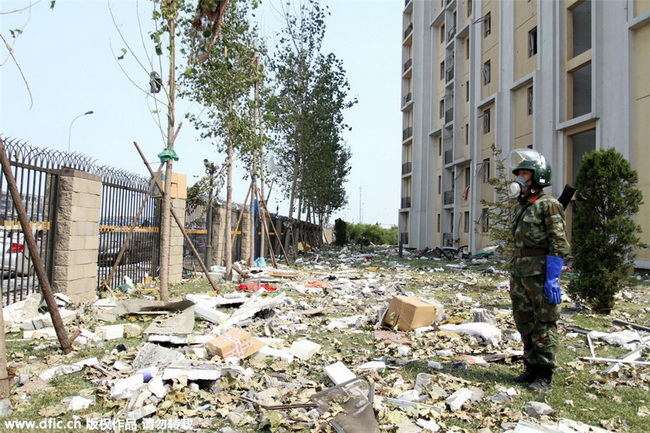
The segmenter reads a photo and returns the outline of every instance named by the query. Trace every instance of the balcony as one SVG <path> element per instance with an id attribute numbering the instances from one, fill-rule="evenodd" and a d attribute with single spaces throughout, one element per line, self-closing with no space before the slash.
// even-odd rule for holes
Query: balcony
<path id="1" fill-rule="evenodd" d="M 456 26 L 453 26 L 447 33 L 447 43 L 451 42 L 455 36 L 456 34 Z"/>
<path id="2" fill-rule="evenodd" d="M 412 162 L 407 162 L 402 164 L 402 175 L 404 175 L 408 174 L 412 172 Z"/>
<path id="3" fill-rule="evenodd" d="M 445 123 L 449 123 L 449 122 L 453 121 L 453 108 L 450 108 L 445 111 Z"/>
<path id="4" fill-rule="evenodd" d="M 454 77 L 454 67 L 452 66 L 446 70 L 446 75 L 445 73 L 446 78 L 446 82 L 450 82 Z"/>
<path id="5" fill-rule="evenodd" d="M 408 59 L 404 64 L 404 66 L 403 71 L 406 72 L 412 67 L 412 59 Z"/>
<path id="6" fill-rule="evenodd" d="M 446 150 L 444 154 L 444 161 L 445 165 L 450 164 L 453 162 L 453 149 L 448 149 L 450 150 Z"/>
<path id="7" fill-rule="evenodd" d="M 405 40 L 412 34 L 413 30 L 413 23 L 410 23 L 407 27 L 404 33 L 404 38 Z"/>
<path id="8" fill-rule="evenodd" d="M 409 103 L 412 101 L 412 93 L 410 92 L 403 97 L 403 106 L 407 105 Z"/>
<path id="9" fill-rule="evenodd" d="M 409 196 L 407 197 L 402 197 L 401 202 L 401 208 L 410 208 L 411 206 L 411 197 Z"/>
<path id="10" fill-rule="evenodd" d="M 411 127 L 409 127 L 403 130 L 403 140 L 406 140 L 412 137 L 413 133 L 413 128 Z"/>
<path id="11" fill-rule="evenodd" d="M 443 204 L 446 205 L 450 205 L 454 204 L 454 190 L 448 190 L 450 191 L 445 191 L 443 194 Z"/>

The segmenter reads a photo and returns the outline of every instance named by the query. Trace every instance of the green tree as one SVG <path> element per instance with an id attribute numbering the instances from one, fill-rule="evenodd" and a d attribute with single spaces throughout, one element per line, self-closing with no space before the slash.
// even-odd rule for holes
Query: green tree
<path id="1" fill-rule="evenodd" d="M 576 179 L 577 194 L 575 203 L 573 221 L 573 269 L 579 273 L 579 278 L 571 281 L 567 289 L 570 294 L 582 300 L 597 312 L 609 313 L 615 305 L 615 296 L 621 289 L 628 276 L 628 271 L 633 264 L 634 252 L 640 240 L 637 234 L 641 231 L 640 226 L 633 222 L 633 218 L 638 211 L 642 200 L 642 193 L 636 187 L 638 175 L 627 160 L 614 148 L 587 153 L 583 158 Z"/>
<path id="2" fill-rule="evenodd" d="M 349 170 L 348 162 L 350 153 L 341 136 L 342 132 L 349 127 L 343 122 L 342 111 L 356 102 L 346 100 L 349 87 L 341 61 L 332 54 L 325 55 L 321 53 L 322 42 L 325 34 L 325 18 L 328 12 L 314 0 L 302 3 L 296 13 L 290 13 L 290 3 L 284 11 L 285 26 L 280 34 L 281 38 L 269 63 L 272 72 L 274 93 L 269 99 L 266 115 L 274 134 L 273 159 L 283 175 L 276 179 L 289 203 L 289 220 L 293 219 L 296 211 L 298 220 L 305 211 L 308 221 L 323 223 L 333 211 L 345 205 L 347 200 L 343 186 Z M 289 242 L 296 243 L 297 237 L 290 234 L 286 237 L 287 249 Z"/>
<path id="3" fill-rule="evenodd" d="M 199 131 L 201 138 L 212 141 L 218 152 L 226 152 L 226 227 L 231 227 L 232 191 L 232 167 L 236 154 L 245 161 L 252 161 L 252 155 L 259 150 L 261 141 L 256 128 L 255 114 L 256 102 L 252 91 L 261 79 L 261 72 L 257 62 L 260 43 L 257 39 L 257 29 L 249 21 L 249 6 L 247 2 L 231 0 L 223 17 L 221 28 L 221 38 L 209 45 L 209 51 L 200 54 L 203 61 L 191 63 L 182 75 L 183 96 L 199 103 L 204 108 L 200 114 L 189 113 L 188 117 Z M 225 250 L 226 279 L 230 278 L 232 269 L 232 238 L 226 235 Z M 190 26 L 187 35 L 190 41 L 195 37 L 194 27 Z"/>
<path id="4" fill-rule="evenodd" d="M 514 202 L 509 196 L 509 186 L 512 181 L 512 176 L 506 163 L 506 159 L 502 157 L 502 150 L 492 144 L 491 148 L 492 152 L 492 159 L 495 163 L 496 167 L 496 176 L 491 176 L 491 173 L 487 173 L 489 184 L 494 188 L 494 201 L 482 199 L 481 203 L 485 210 L 481 216 L 482 220 L 476 222 L 476 232 L 483 235 L 484 226 L 487 225 L 488 235 L 493 242 L 501 247 L 503 254 L 508 256 L 512 253 L 514 246 L 514 241 L 511 229 L 511 223 L 514 213 Z M 483 170 L 490 170 L 490 167 L 483 167 Z"/>

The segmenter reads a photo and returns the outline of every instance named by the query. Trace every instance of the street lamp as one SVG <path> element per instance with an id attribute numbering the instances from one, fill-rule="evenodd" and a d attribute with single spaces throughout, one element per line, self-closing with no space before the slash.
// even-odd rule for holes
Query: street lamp
<path id="1" fill-rule="evenodd" d="M 212 262 L 212 204 L 214 184 L 214 179 L 218 166 L 207 159 L 204 159 L 205 172 L 209 177 L 208 205 L 207 216 L 207 236 L 206 249 L 205 264 L 207 269 L 210 269 Z"/>
<path id="2" fill-rule="evenodd" d="M 88 111 L 75 117 L 71 122 L 69 126 L 68 148 L 68 153 L 70 152 L 71 134 L 71 132 L 72 126 L 75 120 L 86 115 L 90 115 L 94 113 L 95 112 L 91 110 L 89 111 Z"/>

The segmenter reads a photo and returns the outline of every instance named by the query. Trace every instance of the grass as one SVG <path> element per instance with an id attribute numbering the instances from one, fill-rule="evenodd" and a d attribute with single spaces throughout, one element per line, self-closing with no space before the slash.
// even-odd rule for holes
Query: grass
<path id="1" fill-rule="evenodd" d="M 572 331 L 561 328 L 561 344 L 558 356 L 560 366 L 554 378 L 554 389 L 546 394 L 530 392 L 523 386 L 513 384 L 509 379 L 518 373 L 521 367 L 518 362 L 490 363 L 488 367 L 459 364 L 457 356 L 450 360 L 426 353 L 426 346 L 437 344 L 436 337 L 418 338 L 409 334 L 423 352 L 422 357 L 397 369 L 388 369 L 374 378 L 380 394 L 399 377 L 413 384 L 419 373 L 431 374 L 443 381 L 447 378 L 468 382 L 462 386 L 477 387 L 485 392 L 485 399 L 469 408 L 437 419 L 446 431 L 476 431 L 482 427 L 499 432 L 501 424 L 523 418 L 522 407 L 529 401 L 545 401 L 555 410 L 554 419 L 567 418 L 619 432 L 647 432 L 647 418 L 640 415 L 640 407 L 650 407 L 648 367 L 625 367 L 617 374 L 606 376 L 600 373 L 607 365 L 580 361 L 579 357 L 590 356 L 590 350 L 583 335 L 572 338 L 565 334 Z M 504 274 L 491 274 L 480 277 L 475 284 L 469 284 L 472 274 L 467 270 L 445 267 L 446 261 L 374 257 L 362 267 L 373 270 L 377 277 L 401 287 L 404 291 L 435 298 L 444 304 L 448 317 L 470 317 L 471 304 L 459 304 L 455 298 L 459 292 L 494 309 L 506 309 L 511 306 L 507 290 L 495 288 L 508 277 Z M 357 365 L 373 358 L 384 357 L 393 365 L 398 358 L 395 347 L 375 342 L 372 322 L 352 332 L 328 331 L 325 326 L 333 319 L 356 314 L 354 304 L 337 307 L 325 315 L 312 318 L 306 336 L 324 346 L 313 360 L 285 365 L 267 359 L 267 373 L 286 375 L 289 382 L 294 374 L 328 387 L 330 382 L 320 367 L 341 359 L 347 365 Z M 114 414 L 116 403 L 97 394 L 97 381 L 103 377 L 93 369 L 56 378 L 41 388 L 25 395 L 9 419 L 22 420 L 40 420 L 49 413 L 56 413 L 57 407 L 65 397 L 87 393 L 97 396 L 97 405 L 73 415 L 100 417 Z M 95 356 L 99 358 L 108 357 L 118 344 L 123 344 L 131 350 L 116 355 L 127 361 L 134 356 L 144 337 L 107 342 L 99 347 L 88 345 L 64 357 L 59 354 L 56 342 L 7 341 L 7 351 L 12 361 L 44 366 L 56 362 L 70 363 Z M 648 286 L 640 284 L 629 290 L 634 296 L 621 298 L 611 315 L 603 316 L 580 310 L 565 309 L 560 325 L 614 333 L 621 328 L 612 324 L 613 317 L 640 324 L 648 322 L 648 298 L 643 298 Z M 175 300 L 189 293 L 216 294 L 206 280 L 194 279 L 172 287 L 170 293 Z M 259 419 L 272 421 L 276 415 L 285 421 L 276 431 L 309 431 L 288 423 L 292 415 L 287 411 L 258 411 Z M 596 355 L 600 357 L 620 357 L 628 351 L 602 342 L 594 342 Z M 229 423 L 222 416 L 213 415 L 201 431 L 219 431 Z M 507 402 L 493 403 L 488 398 L 513 386 L 518 394 Z M 303 301 L 317 306 L 320 298 L 291 291 L 290 296 L 297 302 Z M 427 361 L 439 361 L 444 365 L 442 370 L 431 370 Z M 220 284 L 220 290 L 225 293 L 237 290 L 234 284 Z M 495 264 L 471 265 L 472 271 L 479 271 Z M 60 420 L 72 420 L 73 413 L 61 411 Z M 463 338 L 460 343 L 475 349 L 472 338 Z M 500 319 L 499 327 L 512 326 L 511 319 Z M 192 404 L 197 404 L 217 397 L 204 395 Z M 238 426 L 239 431 L 265 431 Z M 359 301 L 372 304 L 374 300 L 360 297 Z M 297 339 L 303 336 L 301 331 L 291 337 Z M 386 418 L 380 418 L 380 423 L 386 426 Z M 13 394 L 13 400 L 19 399 L 20 394 Z M 21 337 L 13 333 L 8 339 Z M 227 392 L 242 391 L 236 387 Z M 204 326 L 197 320 L 197 327 Z"/>

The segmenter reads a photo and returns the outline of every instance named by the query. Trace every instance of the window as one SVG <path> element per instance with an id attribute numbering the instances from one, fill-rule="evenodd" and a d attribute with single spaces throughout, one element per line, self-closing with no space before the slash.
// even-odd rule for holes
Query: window
<path id="1" fill-rule="evenodd" d="M 469 102 L 470 94 L 470 84 L 468 80 L 466 83 L 466 101 Z"/>
<path id="2" fill-rule="evenodd" d="M 489 181 L 490 177 L 490 159 L 488 158 L 483 160 L 482 171 L 483 169 L 483 182 L 486 183 Z"/>
<path id="3" fill-rule="evenodd" d="M 483 207 L 480 219 L 481 227 L 483 233 L 484 231 L 484 233 L 489 231 L 489 220 L 488 209 Z"/>
<path id="4" fill-rule="evenodd" d="M 439 113 L 440 113 L 439 117 L 442 118 L 443 118 L 444 114 L 444 99 L 441 99 L 439 103 Z"/>
<path id="5" fill-rule="evenodd" d="M 470 57 L 470 43 L 469 39 L 470 38 L 466 39 L 465 48 L 465 53 L 466 59 L 469 59 Z"/>
<path id="6" fill-rule="evenodd" d="M 441 218 L 440 214 L 437 214 L 437 232 L 440 233 L 441 229 Z"/>
<path id="7" fill-rule="evenodd" d="M 441 176 L 438 176 L 438 194 L 441 194 Z"/>
<path id="8" fill-rule="evenodd" d="M 528 34 L 528 44 L 529 54 L 528 52 L 529 57 L 531 57 L 537 54 L 537 27 L 534 27 Z"/>
<path id="9" fill-rule="evenodd" d="M 464 170 L 465 183 L 465 187 L 466 187 L 470 186 L 470 179 L 471 181 L 470 174 L 470 168 L 468 167 L 467 166 Z"/>
<path id="10" fill-rule="evenodd" d="M 473 2 L 472 0 L 467 0 L 467 15 L 468 17 L 471 16 L 472 12 Z"/>
<path id="11" fill-rule="evenodd" d="M 483 25 L 484 37 L 490 36 L 491 32 L 491 13 L 489 12 L 484 16 L 483 21 Z"/>
<path id="12" fill-rule="evenodd" d="M 533 104 L 534 100 L 533 99 L 533 87 L 531 86 L 527 88 L 527 113 L 528 115 L 532 115 L 533 111 Z"/>
<path id="13" fill-rule="evenodd" d="M 469 211 L 465 211 L 467 212 L 464 212 L 464 231 L 465 233 L 469 233 L 470 225 L 470 215 Z"/>
<path id="14" fill-rule="evenodd" d="M 445 24 L 442 24 L 440 28 L 440 39 L 443 43 L 446 40 L 445 35 Z"/>
<path id="15" fill-rule="evenodd" d="M 483 118 L 483 133 L 486 134 L 490 132 L 491 128 L 490 114 L 490 110 L 488 109 L 484 111 Z"/>
<path id="16" fill-rule="evenodd" d="M 490 83 L 491 81 L 491 60 L 487 60 L 484 64 L 482 72 L 483 76 L 483 84 L 486 85 Z"/>
<path id="17" fill-rule="evenodd" d="M 469 143 L 469 126 L 466 122 L 465 127 L 465 145 L 468 145 Z"/>
<path id="18" fill-rule="evenodd" d="M 440 80 L 443 80 L 445 77 L 445 63 L 444 61 L 440 63 Z"/>
<path id="19" fill-rule="evenodd" d="M 443 155 L 442 154 L 442 137 L 439 137 L 438 140 L 438 148 L 439 156 Z"/>

